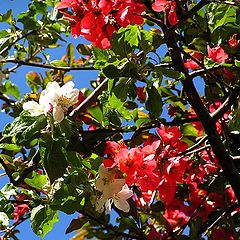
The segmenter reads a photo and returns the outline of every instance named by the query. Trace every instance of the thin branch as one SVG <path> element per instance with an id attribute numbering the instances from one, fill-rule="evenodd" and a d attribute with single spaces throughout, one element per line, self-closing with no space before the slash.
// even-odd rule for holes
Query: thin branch
<path id="1" fill-rule="evenodd" d="M 230 5 L 231 6 L 235 6 L 239 7 L 240 1 L 237 1 L 237 3 L 235 2 L 226 1 L 220 0 L 213 0 L 213 2 L 223 4 Z"/>
<path id="2" fill-rule="evenodd" d="M 108 78 L 105 78 L 97 87 L 89 96 L 85 99 L 84 100 L 81 104 L 74 109 L 73 110 L 73 111 L 68 115 L 72 117 L 78 113 L 80 113 L 86 106 L 87 105 L 92 103 L 96 101 L 98 96 L 101 94 L 103 90 L 107 88 Z"/>
<path id="3" fill-rule="evenodd" d="M 217 65 L 219 66 L 208 67 L 210 68 L 207 67 L 202 69 L 196 70 L 190 73 L 189 74 L 191 78 L 196 78 L 194 77 L 200 76 L 204 74 L 206 74 L 206 68 L 208 72 L 209 71 L 214 71 L 219 69 L 223 67 L 221 66 Z M 193 58 L 195 59 L 191 59 L 195 61 L 197 59 Z M 193 57 L 190 55 L 189 55 L 189 56 Z"/>
<path id="4" fill-rule="evenodd" d="M 201 229 L 202 232 L 204 232 L 204 235 L 208 235 L 207 234 L 221 219 L 230 214 L 239 207 L 239 202 L 238 204 L 237 202 L 233 204 L 225 211 L 216 219 L 213 221 L 212 221 L 202 228 Z"/>
<path id="5" fill-rule="evenodd" d="M 118 236 L 126 237 L 127 239 L 131 238 L 132 239 L 140 239 L 138 240 L 148 239 L 145 237 L 144 239 L 142 235 L 141 236 L 137 236 L 133 235 L 118 231 L 115 227 L 110 224 L 106 223 L 99 218 L 97 218 L 86 212 L 82 210 L 78 210 L 79 214 L 80 213 L 84 216 L 94 221 L 98 224 L 103 228 L 109 231 L 109 230 L 111 231 Z"/>
<path id="6" fill-rule="evenodd" d="M 238 97 L 238 95 L 234 93 L 231 93 L 229 96 L 223 103 L 215 112 L 211 114 L 211 116 L 214 120 L 215 121 L 216 121 L 224 115 L 231 107 L 237 99 Z"/>
<path id="7" fill-rule="evenodd" d="M 31 31 L 24 35 L 18 37 L 17 39 L 7 46 L 1 51 L 0 50 L 0 55 L 2 55 L 6 52 L 11 49 L 12 45 L 13 46 L 19 41 L 27 37 L 32 34 L 37 32 L 38 31 L 34 30 L 32 31 Z"/>
<path id="8" fill-rule="evenodd" d="M 0 63 L 14 63 L 20 65 L 31 66 L 41 68 L 50 69 L 66 71 L 77 70 L 98 70 L 93 67 L 83 67 L 85 66 L 77 67 L 73 66 L 69 67 L 53 66 L 55 65 L 46 64 L 42 63 L 28 62 L 20 60 L 13 58 L 8 58 L 0 61 Z"/>
<path id="9" fill-rule="evenodd" d="M 171 26 L 166 32 L 166 36 L 171 35 L 171 33 L 175 31 L 178 27 L 185 23 L 187 19 L 188 19 L 197 13 L 201 8 L 210 3 L 212 2 L 208 0 L 200 0 L 202 1 L 198 1 L 200 2 L 195 6 L 179 19 L 179 22 L 175 25 Z"/>
<path id="10" fill-rule="evenodd" d="M 6 94 L 0 93 L 0 100 L 4 101 L 5 102 L 10 105 L 13 103 L 14 103 L 16 102 L 5 95 Z"/>

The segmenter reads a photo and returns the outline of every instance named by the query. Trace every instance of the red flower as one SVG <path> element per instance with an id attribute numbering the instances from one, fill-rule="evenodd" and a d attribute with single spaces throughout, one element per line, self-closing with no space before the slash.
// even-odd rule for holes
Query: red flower
<path id="1" fill-rule="evenodd" d="M 229 46 L 232 48 L 237 48 L 240 42 L 238 39 L 237 41 L 237 34 L 233 34 L 230 38 L 228 42 L 229 42 Z"/>
<path id="2" fill-rule="evenodd" d="M 92 0 L 86 1 L 78 0 L 80 1 L 72 0 L 63 0 L 57 5 L 57 9 L 60 9 L 63 13 L 66 19 L 70 22 L 73 37 L 84 36 L 88 40 L 92 42 L 92 44 L 102 49 L 106 49 L 111 47 L 110 39 L 113 33 L 121 27 L 125 27 L 131 24 L 136 24 L 140 25 L 144 23 L 143 18 L 139 15 L 145 10 L 145 6 L 137 0 L 128 0 L 124 1 L 120 0 Z M 65 12 L 65 8 L 71 8 L 72 13 Z"/>
<path id="3" fill-rule="evenodd" d="M 185 63 L 184 64 L 185 68 L 195 70 L 195 69 L 199 69 L 200 67 L 197 62 L 191 59 L 187 59 Z M 192 52 L 190 55 L 194 58 L 199 61 L 202 61 L 203 60 L 203 56 L 202 53 L 198 52 Z"/>
<path id="4" fill-rule="evenodd" d="M 28 204 L 15 204 L 14 207 L 15 205 L 15 209 L 13 213 L 13 217 L 15 222 L 18 222 L 20 218 L 22 218 L 23 217 L 25 213 L 29 212 L 30 208 L 29 210 Z"/>
<path id="5" fill-rule="evenodd" d="M 223 48 L 219 46 L 215 47 L 216 48 L 211 48 L 208 46 L 207 45 L 208 56 L 210 59 L 214 61 L 219 63 L 223 63 L 227 61 L 229 57 L 227 53 L 225 53 Z"/>
<path id="6" fill-rule="evenodd" d="M 152 9 L 157 12 L 164 12 L 168 13 L 168 21 L 171 26 L 172 26 L 178 23 L 178 20 L 176 12 L 176 3 L 174 1 L 170 0 L 156 0 L 152 5 Z"/>
<path id="7" fill-rule="evenodd" d="M 118 162 L 119 164 L 119 169 L 123 172 L 131 175 L 135 173 L 138 169 L 138 168 L 142 166 L 143 160 L 143 153 L 137 148 L 133 148 L 129 150 L 124 148 L 120 149 L 120 150 L 115 157 L 115 162 Z"/>

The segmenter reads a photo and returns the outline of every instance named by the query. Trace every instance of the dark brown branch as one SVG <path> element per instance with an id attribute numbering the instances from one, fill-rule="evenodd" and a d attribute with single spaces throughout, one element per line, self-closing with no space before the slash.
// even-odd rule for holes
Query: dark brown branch
<path id="1" fill-rule="evenodd" d="M 33 156 L 31 160 L 27 165 L 27 166 L 19 176 L 15 179 L 14 180 L 13 175 L 12 177 L 13 171 L 9 169 L 8 165 L 6 164 L 2 158 L 0 158 L 0 162 L 2 165 L 11 183 L 15 185 L 15 186 L 19 186 L 22 182 L 23 183 L 25 178 L 36 168 L 40 161 L 41 160 L 39 151 L 37 151 L 34 156 Z"/>
<path id="2" fill-rule="evenodd" d="M 66 67 L 56 66 L 48 64 L 36 63 L 32 62 L 28 62 L 20 60 L 13 58 L 9 58 L 7 59 L 1 60 L 0 63 L 14 63 L 20 65 L 31 66 L 41 68 L 50 69 L 66 71 L 77 70 L 97 70 L 93 67 L 83 67 L 85 66 L 77 67 L 74 66 L 70 67 Z"/>
<path id="3" fill-rule="evenodd" d="M 229 96 L 223 103 L 215 112 L 211 114 L 211 118 L 212 117 L 214 121 L 216 121 L 224 115 L 231 107 L 237 99 L 238 97 L 238 95 L 234 93 L 231 93 Z"/>
<path id="4" fill-rule="evenodd" d="M 214 219 L 212 220 L 214 221 L 209 222 L 201 228 L 201 231 L 205 233 L 203 234 L 206 235 L 213 227 L 215 225 L 224 217 L 231 214 L 231 213 L 239 207 L 239 203 L 235 202 L 237 203 L 234 203 L 226 210 L 218 217 Z"/>
<path id="5" fill-rule="evenodd" d="M 107 231 L 112 231 L 116 236 L 120 236 L 124 237 L 128 239 L 137 239 L 142 240 L 147 239 L 142 233 L 141 236 L 137 236 L 122 232 L 119 231 L 110 224 L 108 224 L 103 221 L 99 218 L 97 218 L 92 215 L 88 213 L 83 210 L 79 210 L 78 212 L 90 220 L 92 220 L 96 222 L 98 224 L 104 229 L 109 230 Z"/>
<path id="6" fill-rule="evenodd" d="M 78 106 L 68 115 L 71 116 L 77 115 L 76 114 L 81 112 L 86 106 L 91 104 L 97 100 L 97 98 L 102 92 L 104 90 L 107 88 L 108 78 L 105 78 L 91 94 Z"/>
<path id="7" fill-rule="evenodd" d="M 175 33 L 172 33 L 172 35 L 165 34 L 165 39 L 172 61 L 175 70 L 184 73 L 186 78 L 181 81 L 190 104 L 193 108 L 202 124 L 207 135 L 208 139 L 213 151 L 219 162 L 222 168 L 227 179 L 233 188 L 238 201 L 240 201 L 240 175 L 235 166 L 232 158 L 228 153 L 216 130 L 215 122 L 208 111 L 205 107 L 192 81 L 192 80 L 184 66 L 180 51 L 178 50 L 181 49 L 177 46 L 175 38 Z"/>
<path id="8" fill-rule="evenodd" d="M 0 92 L 0 100 L 1 100 L 10 105 L 13 103 L 15 103 L 15 101 L 9 98 L 5 95 Z"/>

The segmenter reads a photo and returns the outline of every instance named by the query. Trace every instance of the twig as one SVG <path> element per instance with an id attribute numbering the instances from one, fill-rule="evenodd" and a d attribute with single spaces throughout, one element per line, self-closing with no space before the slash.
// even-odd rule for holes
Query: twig
<path id="1" fill-rule="evenodd" d="M 173 34 L 171 33 L 173 32 L 189 18 L 193 16 L 195 14 L 203 7 L 212 1 L 206 0 L 201 0 L 201 2 L 200 0 L 196 6 L 195 6 L 179 19 L 179 22 L 175 25 L 171 26 L 166 32 L 166 36 Z"/>
<path id="2" fill-rule="evenodd" d="M 0 99 L 7 103 L 7 104 L 12 105 L 10 104 L 15 103 L 15 101 L 11 99 L 4 94 L 0 92 Z"/>
<path id="3" fill-rule="evenodd" d="M 224 115 L 229 109 L 237 99 L 238 97 L 238 95 L 232 92 L 229 96 L 223 103 L 215 112 L 211 114 L 211 116 L 214 120 L 215 121 L 216 121 Z"/>
<path id="4" fill-rule="evenodd" d="M 81 112 L 82 109 L 85 108 L 86 105 L 93 103 L 102 92 L 107 86 L 106 87 L 108 80 L 108 78 L 105 78 L 97 87 L 81 104 L 74 109 L 73 108 L 72 112 L 68 115 L 72 117 L 78 113 Z"/>
<path id="5" fill-rule="evenodd" d="M 204 231 L 204 235 L 208 235 L 207 234 L 213 227 L 215 225 L 224 217 L 227 215 L 231 214 L 231 213 L 239 207 L 239 205 L 237 202 L 233 204 L 228 208 L 230 209 L 228 209 L 224 212 L 215 220 L 209 224 L 207 224 L 204 228 L 200 229 L 202 230 L 203 233 Z"/>
<path id="6" fill-rule="evenodd" d="M 200 209 L 202 205 L 206 200 L 208 196 L 210 193 L 208 190 L 205 196 L 204 196 L 202 200 L 198 206 L 194 211 L 190 218 L 188 220 L 180 229 L 177 234 L 177 235 L 181 235 L 185 229 L 193 219 L 196 215 Z M 215 177 L 210 181 L 210 183 L 208 185 L 209 189 L 219 175 Z"/>
<path id="7" fill-rule="evenodd" d="M 217 0 L 213 0 L 213 2 L 220 3 L 220 4 L 224 4 L 232 6 L 236 6 L 239 7 L 240 1 L 236 2 L 238 3 L 227 1 Z"/>
<path id="8" fill-rule="evenodd" d="M 83 67 L 85 66 L 77 67 L 73 66 L 69 67 L 53 66 L 55 65 L 45 64 L 30 62 L 28 62 L 20 60 L 13 58 L 8 58 L 0 61 L 0 63 L 15 63 L 19 65 L 31 66 L 41 68 L 50 69 L 66 71 L 77 70 L 98 70 L 93 67 Z"/>
<path id="9" fill-rule="evenodd" d="M 143 238 L 143 236 L 137 236 L 129 234 L 122 232 L 121 232 L 116 229 L 110 224 L 108 224 L 103 221 L 99 218 L 96 218 L 90 214 L 82 210 L 77 211 L 82 214 L 84 216 L 94 221 L 105 229 L 109 231 L 109 230 L 111 231 L 118 236 L 126 237 L 127 239 L 131 238 L 132 239 L 136 239 L 143 240 L 148 238 Z"/>
<path id="10" fill-rule="evenodd" d="M 22 39 L 23 39 L 36 32 L 38 31 L 36 30 L 32 30 L 34 31 L 31 31 L 24 35 L 18 37 L 17 39 L 7 46 L 1 51 L 0 50 L 0 55 L 3 55 L 6 51 L 10 50 L 12 46 L 13 46 L 19 41 Z"/>

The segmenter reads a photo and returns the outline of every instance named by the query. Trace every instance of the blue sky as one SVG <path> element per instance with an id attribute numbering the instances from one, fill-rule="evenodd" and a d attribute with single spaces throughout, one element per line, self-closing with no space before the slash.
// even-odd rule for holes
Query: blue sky
<path id="1" fill-rule="evenodd" d="M 69 216 L 63 213 L 59 212 L 60 221 L 55 224 L 53 230 L 43 239 L 46 240 L 59 239 L 64 240 L 69 240 L 76 233 L 65 235 L 65 231 L 68 226 L 73 218 L 77 218 L 78 214 L 76 214 Z M 10 75 L 10 80 L 14 83 L 16 83 L 21 91 L 21 97 L 23 97 L 23 94 L 30 91 L 29 87 L 25 84 L 25 76 L 29 71 L 33 71 L 40 72 L 44 75 L 45 70 L 41 70 L 40 68 L 37 68 L 22 66 L 14 73 Z M 4 14 L 7 10 L 12 9 L 15 17 L 20 13 L 26 11 L 28 4 L 32 1 L 28 0 L 1 0 L 0 14 Z M 81 72 L 73 71 L 70 73 L 73 74 L 75 83 L 78 88 L 86 87 L 90 87 L 89 80 L 96 80 L 97 71 L 92 72 L 86 71 Z M 36 235 L 35 235 L 31 229 L 29 221 L 26 221 L 17 228 L 21 231 L 17 235 L 20 240 L 36 240 L 41 239 Z M 66 43 L 62 48 L 58 49 L 54 49 L 50 51 L 51 56 L 51 60 L 60 59 L 65 53 Z M 3 127 L 9 122 L 13 119 L 4 113 L 0 111 L 0 131 L 2 131 Z M 85 41 L 81 38 L 75 39 L 69 36 L 68 42 L 72 42 L 75 46 L 81 41 Z M 6 182 L 8 180 L 7 177 L 2 177 L 0 180 L 0 187 L 2 187 Z M 8 27 L 6 24 L 0 23 L 0 30 Z M 75 54 L 77 59 L 78 55 L 76 50 Z M 12 67 L 14 65 L 9 64 L 8 67 Z M 1 100 L 0 104 L 2 104 Z"/>

